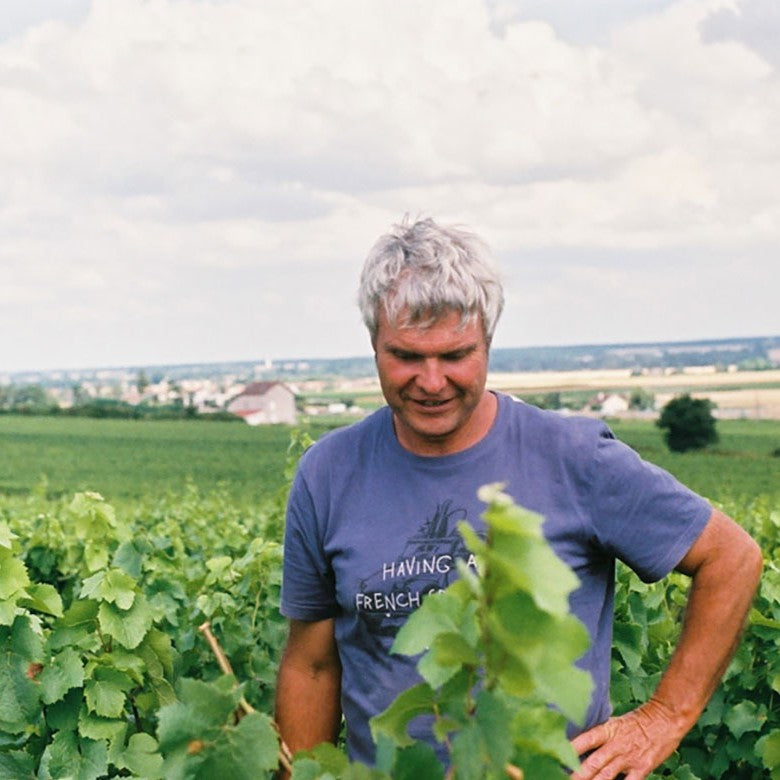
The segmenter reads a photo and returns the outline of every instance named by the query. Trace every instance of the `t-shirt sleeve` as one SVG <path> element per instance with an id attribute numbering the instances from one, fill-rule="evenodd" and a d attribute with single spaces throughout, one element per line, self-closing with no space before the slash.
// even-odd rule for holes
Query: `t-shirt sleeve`
<path id="1" fill-rule="evenodd" d="M 314 501 L 299 469 L 292 486 L 287 508 L 284 541 L 283 570 L 280 608 L 283 615 L 292 619 L 307 621 L 315 621 L 334 617 L 338 610 L 333 575 L 323 548 Z"/>
<path id="2" fill-rule="evenodd" d="M 711 505 L 664 470 L 641 459 L 631 448 L 616 439 L 606 427 L 600 435 L 596 448 L 591 483 L 593 493 L 592 516 L 595 532 L 602 547 L 632 568 L 643 581 L 652 582 L 664 577 L 679 563 L 703 530 L 712 512 Z"/>

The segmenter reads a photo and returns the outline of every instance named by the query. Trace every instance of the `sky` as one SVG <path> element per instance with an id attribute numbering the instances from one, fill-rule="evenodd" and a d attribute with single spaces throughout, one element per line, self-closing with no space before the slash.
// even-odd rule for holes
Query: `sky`
<path id="1" fill-rule="evenodd" d="M 493 342 L 498 348 L 780 335 L 780 2 L 762 0 L 295 0 L 2 0 L 0 39 L 0 373 L 12 371 L 369 355 L 372 351 L 356 306 L 357 281 L 364 257 L 379 236 L 408 214 L 467 227 L 488 242 L 505 281 L 506 307 Z"/>

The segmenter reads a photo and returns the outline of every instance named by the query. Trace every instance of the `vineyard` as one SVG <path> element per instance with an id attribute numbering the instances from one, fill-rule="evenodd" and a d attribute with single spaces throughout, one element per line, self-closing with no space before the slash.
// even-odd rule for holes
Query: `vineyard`
<path id="1" fill-rule="evenodd" d="M 89 474 L 87 451 L 59 449 L 68 431 L 45 443 L 30 420 L 0 420 L 7 461 L 0 465 L 0 778 L 248 778 L 271 777 L 278 766 L 280 745 L 271 720 L 275 676 L 286 627 L 278 612 L 283 514 L 287 485 L 307 435 L 297 435 L 285 457 L 290 430 L 267 431 L 268 441 L 249 440 L 259 432 L 211 430 L 211 444 L 185 428 L 74 428 L 82 438 L 113 431 Z M 580 716 L 589 685 L 570 667 L 586 641 L 566 613 L 567 571 L 519 582 L 512 578 L 511 555 L 539 556 L 541 571 L 555 566 L 538 532 L 538 519 L 509 505 L 495 491 L 484 494 L 492 532 L 485 543 L 466 537 L 482 562 L 480 578 L 467 573 L 440 597 L 430 599 L 399 635 L 396 650 L 413 655 L 429 647 L 420 664 L 423 681 L 372 724 L 381 751 L 377 769 L 349 765 L 340 749 L 326 747 L 296 759 L 294 778 L 443 777 L 433 753 L 405 737 L 405 724 L 419 713 L 434 712 L 458 778 L 501 777 L 522 770 L 526 778 L 566 777 L 560 766 L 575 763 L 563 735 L 563 719 L 547 702 L 574 721 Z M 765 555 L 765 571 L 740 650 L 701 720 L 658 776 L 682 778 L 780 778 L 780 512 L 777 507 L 777 427 L 734 427 L 731 439 L 724 427 L 717 452 L 660 463 L 716 502 L 759 540 Z M 648 587 L 622 568 L 618 574 L 612 691 L 616 712 L 626 710 L 648 697 L 671 652 L 684 608 L 687 580 L 677 574 Z M 171 460 L 169 482 L 134 495 L 129 487 L 144 483 L 118 455 L 129 432 L 151 443 L 137 467 L 153 473 L 162 435 L 188 441 L 213 471 L 188 473 Z M 630 427 L 618 432 L 651 460 L 668 458 L 650 427 Z M 67 493 L 48 451 L 72 464 L 72 490 Z M 232 676 L 208 639 L 213 634 L 231 667 Z M 12 468 L 14 450 L 25 455 L 23 470 Z M 244 480 L 256 482 L 250 495 L 237 492 Z M 101 478 L 100 467 L 112 451 L 114 459 Z M 107 481 L 118 470 L 127 486 Z M 186 444 L 179 444 L 178 462 L 186 458 Z M 274 480 L 257 476 L 275 469 Z M 254 475 L 242 471 L 254 461 Z M 241 454 L 230 462 L 228 449 Z"/>

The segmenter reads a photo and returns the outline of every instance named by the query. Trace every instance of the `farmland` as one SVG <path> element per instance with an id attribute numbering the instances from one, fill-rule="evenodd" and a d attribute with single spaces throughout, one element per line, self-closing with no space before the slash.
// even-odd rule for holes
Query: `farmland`
<path id="1" fill-rule="evenodd" d="M 47 495 L 68 495 L 80 490 L 95 490 L 114 503 L 167 492 L 180 493 L 189 479 L 206 492 L 220 484 L 233 499 L 250 502 L 262 500 L 282 485 L 286 450 L 290 440 L 290 428 L 283 426 L 252 427 L 236 423 L 181 421 L 96 420 L 80 418 L 0 416 L 0 495 L 27 494 L 44 480 Z"/>
<path id="2" fill-rule="evenodd" d="M 284 426 L 263 426 L 256 428 L 233 423 L 188 421 L 95 420 L 79 418 L 0 416 L 0 495 L 26 495 L 43 483 L 47 496 L 70 495 L 79 490 L 99 491 L 111 502 L 128 502 L 150 496 L 182 492 L 189 480 L 205 493 L 219 486 L 238 503 L 258 503 L 272 495 L 284 482 L 283 472 L 291 428 Z M 709 450 L 678 455 L 667 451 L 660 431 L 648 420 L 611 420 L 614 432 L 649 460 L 671 471 L 682 481 L 711 498 L 777 493 L 780 485 L 780 458 L 772 455 L 780 446 L 780 421 L 723 420 L 718 423 L 720 442 Z M 314 439 L 325 429 L 323 425 L 310 430 Z"/>
<path id="3" fill-rule="evenodd" d="M 229 422 L 112 420 L 0 415 L 0 683 L 9 699 L 0 710 L 0 777 L 270 777 L 277 762 L 275 737 L 268 718 L 285 624 L 278 612 L 283 498 L 291 428 L 280 426 L 251 427 Z M 615 420 L 609 422 L 621 439 L 719 504 L 753 534 L 763 547 L 768 567 L 741 648 L 713 702 L 667 767 L 678 778 L 776 778 L 780 769 L 780 725 L 775 701 L 779 691 L 780 592 L 777 566 L 780 421 L 719 420 L 720 441 L 708 450 L 680 455 L 667 452 L 660 432 L 649 420 Z M 612 697 L 618 713 L 647 699 L 669 658 L 684 607 L 687 579 L 678 574 L 648 586 L 618 567 Z M 208 621 L 245 687 L 233 690 L 197 629 Z M 232 716 L 242 693 L 257 710 L 237 724 Z M 315 439 L 324 428 L 309 431 Z"/>
<path id="4" fill-rule="evenodd" d="M 654 394 L 657 408 L 668 402 L 676 394 L 689 393 L 695 397 L 706 397 L 713 401 L 724 416 L 747 417 L 759 419 L 780 419 L 780 370 L 752 371 L 717 371 L 712 367 L 696 367 L 672 372 L 636 373 L 628 369 L 561 371 L 495 374 L 488 376 L 489 387 L 519 394 L 556 392 L 564 394 L 578 394 L 583 397 L 598 390 L 610 392 L 627 392 L 640 389 Z"/>

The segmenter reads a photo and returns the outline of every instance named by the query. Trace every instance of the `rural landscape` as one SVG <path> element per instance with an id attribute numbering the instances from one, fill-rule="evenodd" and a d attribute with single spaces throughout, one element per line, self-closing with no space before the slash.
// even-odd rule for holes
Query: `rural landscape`
<path id="1" fill-rule="evenodd" d="M 780 780 L 780 323 L 777 300 L 780 245 L 780 3 L 772 0 L 428 0 L 254 2 L 250 0 L 3 0 L 0 23 L 0 780 L 597 780 Z M 406 331 L 392 313 L 407 315 L 432 315 L 430 333 Z M 666 471 L 705 500 L 678 489 Z"/>
<path id="2" fill-rule="evenodd" d="M 94 778 L 120 776 L 155 778 L 271 777 L 279 764 L 281 750 L 271 719 L 275 675 L 287 626 L 278 611 L 285 499 L 298 457 L 309 443 L 334 427 L 352 422 L 383 403 L 369 357 L 335 362 L 298 360 L 195 367 L 139 367 L 9 375 L 0 386 L 0 613 L 0 778 Z M 780 338 L 710 344 L 549 350 L 538 353 L 496 349 L 487 386 L 560 413 L 603 416 L 619 438 L 724 509 L 758 540 L 766 557 L 763 579 L 739 651 L 700 722 L 656 778 L 780 778 Z M 668 659 L 681 621 L 687 582 L 680 574 L 651 586 L 618 569 L 612 695 L 617 713 L 647 699 Z M 392 714 L 376 725 L 386 747 L 384 775 L 348 765 L 338 748 L 296 758 L 295 778 L 407 776 L 438 776 L 400 735 L 409 712 Z M 684 394 L 711 402 L 718 439 L 705 447 L 682 452 L 670 451 L 656 422 L 664 405 Z M 570 758 L 559 724 L 533 710 L 538 727 L 523 743 L 525 778 L 566 777 L 558 767 Z M 468 712 L 454 715 L 480 755 L 505 755 L 485 725 L 470 722 Z M 499 769 L 486 759 L 457 777 L 493 777 Z M 513 642 L 553 648 L 549 630 Z M 561 690 L 556 701 L 564 713 L 575 715 L 579 704 Z M 259 394 L 275 391 L 273 411 L 252 408 Z M 578 655 L 572 639 L 559 652 Z M 288 401 L 293 417 L 278 420 Z M 567 616 L 547 615 L 545 621 L 565 621 Z"/>

